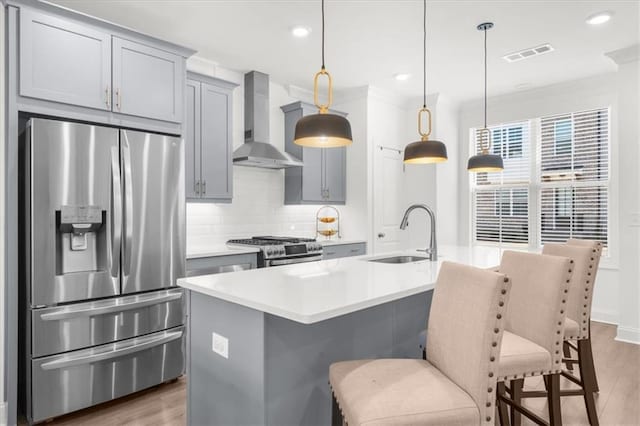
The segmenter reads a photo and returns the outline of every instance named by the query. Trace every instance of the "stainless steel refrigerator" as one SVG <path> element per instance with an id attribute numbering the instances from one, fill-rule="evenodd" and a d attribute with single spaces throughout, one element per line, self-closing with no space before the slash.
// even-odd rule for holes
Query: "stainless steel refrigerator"
<path id="1" fill-rule="evenodd" d="M 31 118 L 21 139 L 22 218 L 22 265 L 20 279 L 22 307 L 22 397 L 28 422 L 37 422 L 119 397 L 183 375 L 185 364 L 185 309 L 182 289 L 176 288 L 176 279 L 185 275 L 185 233 L 184 144 L 180 138 L 114 128 L 36 118 Z"/>

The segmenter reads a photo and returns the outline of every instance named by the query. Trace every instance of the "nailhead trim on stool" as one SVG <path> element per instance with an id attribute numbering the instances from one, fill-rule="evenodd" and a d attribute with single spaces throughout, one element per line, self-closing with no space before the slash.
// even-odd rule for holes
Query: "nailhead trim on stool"
<path id="1" fill-rule="evenodd" d="M 496 400 L 495 389 L 489 386 L 488 389 L 488 399 L 486 403 L 486 415 L 485 420 L 489 423 L 491 422 L 494 411 L 491 407 Z M 490 371 L 487 377 L 492 378 L 495 373 L 491 370 L 497 368 L 495 361 L 500 349 L 498 346 L 496 341 L 493 341 L 491 347 L 490 354 Z M 504 301 L 500 300 L 498 304 L 498 311 L 496 317 L 496 322 L 494 330 L 494 334 L 499 334 L 503 327 L 502 322 L 504 310 Z M 504 286 L 501 292 L 502 296 L 506 294 L 509 281 L 509 277 L 504 277 Z"/>

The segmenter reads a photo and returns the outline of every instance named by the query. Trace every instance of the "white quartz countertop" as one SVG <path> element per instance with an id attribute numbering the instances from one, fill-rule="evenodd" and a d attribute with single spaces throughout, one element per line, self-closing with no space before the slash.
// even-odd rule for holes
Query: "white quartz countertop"
<path id="1" fill-rule="evenodd" d="M 345 240 L 338 239 L 334 240 L 318 240 L 319 243 L 324 246 L 333 246 L 342 245 L 357 244 L 366 243 L 366 240 Z"/>
<path id="2" fill-rule="evenodd" d="M 372 256 L 361 256 L 211 275 L 183 278 L 178 280 L 178 285 L 190 290 L 304 324 L 311 324 L 413 295 L 433 289 L 441 263 L 446 260 L 486 268 L 499 264 L 502 250 L 498 248 L 446 246 L 440 248 L 440 256 L 437 262 L 424 261 L 402 264 L 390 264 L 367 261 L 397 255 L 425 255 L 417 250 L 411 250 Z"/>
<path id="3" fill-rule="evenodd" d="M 225 244 L 217 244 L 215 245 L 192 246 L 187 248 L 187 259 L 233 255 L 252 253 L 257 253 L 260 249 L 253 247 L 229 247 Z"/>

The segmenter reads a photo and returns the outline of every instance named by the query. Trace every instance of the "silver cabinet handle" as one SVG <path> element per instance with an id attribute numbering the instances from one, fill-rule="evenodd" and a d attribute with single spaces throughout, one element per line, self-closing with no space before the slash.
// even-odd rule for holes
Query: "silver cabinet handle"
<path id="1" fill-rule="evenodd" d="M 350 249 L 351 254 L 352 253 L 356 253 L 360 252 L 360 249 Z"/>
<path id="2" fill-rule="evenodd" d="M 385 233 L 381 232 L 379 233 L 378 234 L 378 238 L 383 238 L 387 235 Z"/>
<path id="3" fill-rule="evenodd" d="M 121 108 L 121 93 L 119 88 L 116 88 L 115 92 L 116 102 L 116 107 L 120 112 Z"/>
<path id="4" fill-rule="evenodd" d="M 206 180 L 202 182 L 202 193 L 205 194 L 206 194 Z"/>
<path id="5" fill-rule="evenodd" d="M 122 130 L 123 139 L 122 150 L 124 177 L 124 213 L 124 223 L 125 241 L 123 246 L 124 252 L 123 261 L 124 259 L 123 271 L 124 275 L 130 274 L 132 252 L 131 251 L 133 232 L 133 213 L 132 174 L 130 147 L 126 131 Z"/>
<path id="6" fill-rule="evenodd" d="M 166 293 L 150 297 L 136 296 L 124 301 L 115 300 L 111 303 L 105 306 L 96 307 L 94 302 L 83 304 L 79 306 L 66 306 L 40 315 L 41 320 L 46 321 L 56 321 L 73 318 L 82 317 L 91 317 L 95 316 L 122 312 L 177 300 L 182 299 L 182 291 L 178 290 L 170 293 Z"/>
<path id="7" fill-rule="evenodd" d="M 128 342 L 119 347 L 117 343 L 113 345 L 108 345 L 108 347 L 114 347 L 114 349 L 105 351 L 96 351 L 93 349 L 87 352 L 78 354 L 70 354 L 62 357 L 42 364 L 41 367 L 44 370 L 52 370 L 93 363 L 107 360 L 128 355 L 146 350 L 179 339 L 183 336 L 183 331 L 164 332 L 161 336 L 149 336 L 137 339 L 132 342 Z"/>
<path id="8" fill-rule="evenodd" d="M 122 230 L 122 200 L 118 146 L 111 147 L 111 166 L 112 188 L 111 192 L 112 200 L 112 207 L 111 216 L 112 220 L 111 227 L 111 276 L 115 278 L 119 277 L 120 261 L 120 253 Z"/>
<path id="9" fill-rule="evenodd" d="M 109 108 L 110 110 L 111 104 L 111 98 L 110 87 L 111 86 L 107 85 L 105 91 L 105 96 L 106 100 L 105 100 L 107 108 Z"/>
<path id="10" fill-rule="evenodd" d="M 201 181 L 197 180 L 194 185 L 194 189 L 196 194 L 199 195 L 200 193 L 200 182 Z"/>

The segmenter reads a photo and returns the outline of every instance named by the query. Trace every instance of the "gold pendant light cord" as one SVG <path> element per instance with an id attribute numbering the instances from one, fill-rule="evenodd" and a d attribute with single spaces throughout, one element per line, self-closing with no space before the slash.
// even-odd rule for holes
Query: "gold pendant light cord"
<path id="1" fill-rule="evenodd" d="M 322 31 L 321 29 L 322 36 L 321 49 L 322 61 L 322 65 L 321 69 L 324 70 L 325 68 L 325 15 L 324 0 L 321 0 L 321 11 Z"/>
<path id="2" fill-rule="evenodd" d="M 428 141 L 430 135 L 432 130 L 431 113 L 426 104 L 426 87 L 427 79 L 426 75 L 427 71 L 426 57 L 427 49 L 427 16 L 426 7 L 427 5 L 426 0 L 423 0 L 423 107 L 418 112 L 418 131 L 422 141 Z M 425 132 L 422 128 L 422 114 L 427 113 L 428 130 Z"/>
<path id="3" fill-rule="evenodd" d="M 480 145 L 481 153 L 485 155 L 490 153 L 491 147 L 491 131 L 487 127 L 487 61 L 487 32 L 488 28 L 486 26 L 483 30 L 484 34 L 484 127 L 481 132 L 480 137 Z M 487 140 L 487 148 L 484 147 L 484 134 L 486 134 Z"/>

